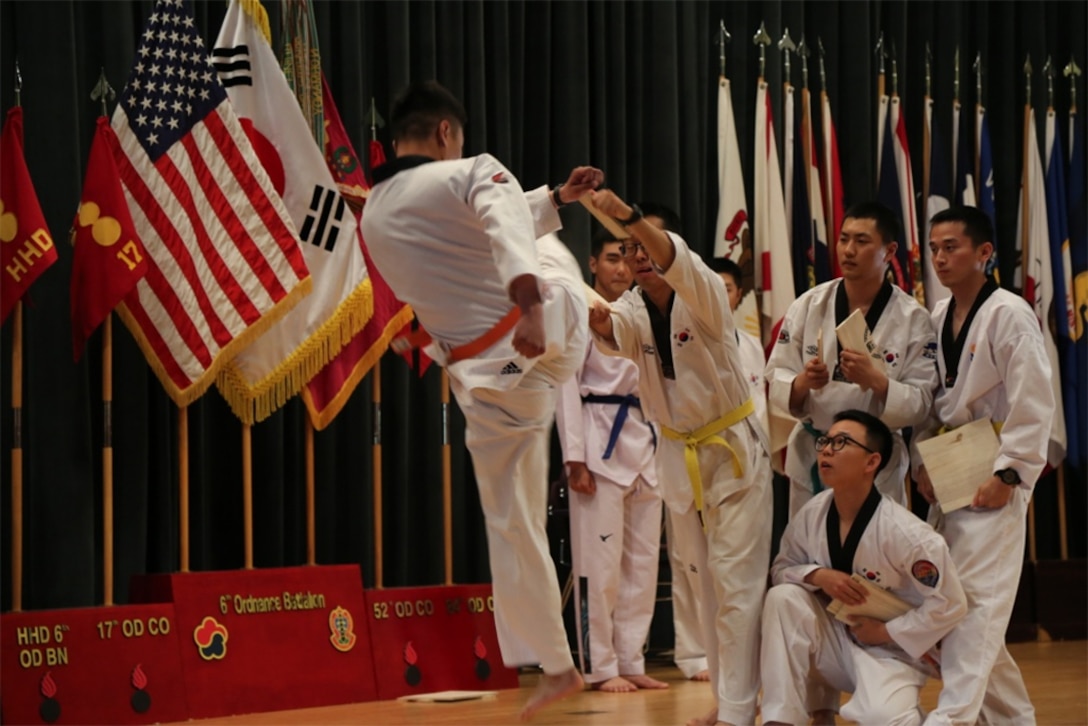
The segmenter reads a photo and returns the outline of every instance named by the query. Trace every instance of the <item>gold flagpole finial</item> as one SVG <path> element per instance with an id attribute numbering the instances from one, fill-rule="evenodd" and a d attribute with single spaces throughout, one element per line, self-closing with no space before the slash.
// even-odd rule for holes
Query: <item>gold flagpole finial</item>
<path id="1" fill-rule="evenodd" d="M 827 93 L 827 82 L 825 64 L 825 50 L 822 41 L 822 37 L 818 36 L 817 41 L 817 45 L 819 56 L 819 73 L 821 82 L 822 90 Z"/>
<path id="2" fill-rule="evenodd" d="M 1026 105 L 1031 107 L 1032 103 L 1031 82 L 1032 67 L 1030 59 L 1030 53 L 1027 53 L 1026 60 L 1023 69 L 1025 75 L 1026 89 Z"/>
<path id="3" fill-rule="evenodd" d="M 925 84 L 925 96 L 932 98 L 932 63 L 933 57 L 929 42 L 927 41 L 925 45 L 925 60 L 924 64 Z"/>
<path id="4" fill-rule="evenodd" d="M 806 43 L 804 34 L 803 33 L 795 51 L 801 60 L 802 74 L 802 88 L 808 89 L 808 59 L 811 55 L 811 51 L 809 47 Z"/>
<path id="5" fill-rule="evenodd" d="M 1043 73 L 1047 80 L 1047 90 L 1048 108 L 1054 109 L 1054 88 L 1053 84 L 1054 74 L 1054 67 L 1051 56 L 1047 55 L 1047 60 L 1043 68 Z"/>
<path id="6" fill-rule="evenodd" d="M 372 97 L 371 100 L 370 109 L 366 117 L 370 120 L 371 140 L 377 140 L 377 129 L 384 127 L 385 123 L 383 118 L 378 114 L 374 97 Z"/>
<path id="7" fill-rule="evenodd" d="M 897 87 L 898 76 L 897 71 L 897 61 L 896 48 L 894 40 L 891 45 L 891 96 L 898 96 Z"/>
<path id="8" fill-rule="evenodd" d="M 115 91 L 109 83 L 102 66 L 99 78 L 90 95 L 91 101 L 101 101 L 103 117 L 109 115 L 108 110 L 107 101 L 113 101 L 116 97 Z"/>
<path id="9" fill-rule="evenodd" d="M 883 31 L 880 32 L 877 43 L 875 47 L 874 52 L 878 60 L 878 73 L 882 75 L 885 73 L 885 60 L 887 56 Z"/>
<path id="10" fill-rule="evenodd" d="M 14 71 L 15 76 L 14 95 L 15 106 L 21 106 L 21 100 L 22 78 L 18 60 L 16 57 Z"/>
<path id="11" fill-rule="evenodd" d="M 976 75 L 976 103 L 981 106 L 982 105 L 983 77 L 983 68 L 981 60 L 981 52 L 978 52 L 972 68 Z"/>
<path id="12" fill-rule="evenodd" d="M 783 52 L 784 74 L 784 79 L 786 84 L 791 84 L 791 72 L 790 51 L 795 51 L 797 47 L 790 37 L 788 26 L 784 30 L 784 34 L 777 44 L 777 47 Z"/>
<path id="13" fill-rule="evenodd" d="M 724 78 L 726 74 L 726 56 L 725 47 L 731 40 L 731 36 L 728 32 L 724 24 L 724 20 L 720 19 L 719 24 L 718 43 L 719 50 L 720 75 Z"/>
<path id="14" fill-rule="evenodd" d="M 1076 77 L 1081 75 L 1081 70 L 1077 65 L 1075 61 L 1075 57 L 1071 56 L 1069 63 L 1063 68 L 1063 73 L 1070 81 L 1070 106 L 1071 110 L 1075 111 L 1077 107 L 1076 102 Z"/>
<path id="15" fill-rule="evenodd" d="M 766 48 L 773 42 L 766 30 L 765 24 L 762 20 L 760 26 L 753 38 L 753 43 L 759 47 L 759 77 L 762 79 L 765 75 L 766 53 Z"/>

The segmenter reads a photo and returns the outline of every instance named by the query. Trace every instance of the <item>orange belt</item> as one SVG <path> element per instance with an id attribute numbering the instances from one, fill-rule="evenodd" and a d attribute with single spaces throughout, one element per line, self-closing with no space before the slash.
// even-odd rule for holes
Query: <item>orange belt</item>
<path id="1" fill-rule="evenodd" d="M 491 347 L 507 334 L 515 325 L 521 316 L 520 308 L 514 307 L 490 329 L 479 337 L 465 344 L 449 349 L 448 362 L 451 363 L 474 357 Z M 417 330 L 405 335 L 395 338 L 390 345 L 396 353 L 402 354 L 416 348 L 422 347 L 431 343 L 432 339 L 429 333 L 421 327 Z"/>

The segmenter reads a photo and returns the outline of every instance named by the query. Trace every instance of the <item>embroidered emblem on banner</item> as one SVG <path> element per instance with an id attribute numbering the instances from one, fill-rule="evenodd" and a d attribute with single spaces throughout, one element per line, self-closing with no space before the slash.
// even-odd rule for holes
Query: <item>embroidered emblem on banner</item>
<path id="1" fill-rule="evenodd" d="M 489 662 L 487 659 L 488 653 L 487 649 L 481 637 L 477 635 L 474 641 L 473 648 L 473 653 L 476 660 L 475 673 L 478 679 L 485 682 L 491 676 L 491 670 Z"/>
<path id="2" fill-rule="evenodd" d="M 354 647 L 357 638 L 353 631 L 354 625 L 353 618 L 349 611 L 337 605 L 330 613 L 328 621 L 331 633 L 330 641 L 335 649 L 341 652 L 348 652 Z"/>
<path id="3" fill-rule="evenodd" d="M 130 703 L 133 710 L 137 713 L 145 713 L 151 708 L 151 698 L 146 689 L 148 682 L 148 678 L 142 667 L 138 662 L 132 671 L 130 679 L 134 692 L 130 698 Z"/>
<path id="4" fill-rule="evenodd" d="M 936 586 L 939 580 L 939 571 L 935 564 L 927 560 L 918 560 L 912 566 L 912 574 L 917 581 L 931 588 Z"/>
<path id="5" fill-rule="evenodd" d="M 201 623 L 193 632 L 193 637 L 201 658 L 207 661 L 223 659 L 226 655 L 229 636 L 227 628 L 211 616 L 206 616 Z"/>

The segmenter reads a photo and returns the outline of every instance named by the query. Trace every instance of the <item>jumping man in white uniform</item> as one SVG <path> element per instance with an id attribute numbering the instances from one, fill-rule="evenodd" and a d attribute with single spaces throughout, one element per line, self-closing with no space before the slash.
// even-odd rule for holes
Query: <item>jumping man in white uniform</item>
<path id="1" fill-rule="evenodd" d="M 1034 485 L 1045 467 L 1051 421 L 1055 404 L 1049 380 L 1052 374 L 1038 321 L 1025 300 L 999 287 L 984 271 L 993 252 L 992 227 L 987 215 L 974 208 L 949 208 L 932 217 L 929 245 L 937 277 L 951 292 L 951 297 L 938 303 L 932 314 L 939 337 L 938 364 L 940 385 L 934 403 L 935 422 L 918 439 L 980 419 L 990 420 L 998 434 L 999 448 L 991 477 L 980 482 L 972 506 L 939 516 L 930 480 L 923 465 L 915 472 L 920 491 L 931 504 L 930 518 L 947 540 L 969 601 L 968 617 L 945 639 L 942 651 L 943 686 L 936 709 L 927 717 L 926 724 L 974 724 L 982 716 L 990 723 L 1035 724 L 1034 710 L 1020 673 L 1004 644 L 1022 568 L 1025 543 L 1025 515 Z"/>
<path id="2" fill-rule="evenodd" d="M 890 283 L 884 275 L 889 261 L 894 259 L 900 225 L 892 211 L 876 202 L 858 204 L 846 211 L 837 248 L 843 278 L 823 283 L 801 295 L 787 311 L 766 368 L 770 405 L 799 420 L 790 436 L 785 466 L 790 482 L 790 515 L 794 514 L 821 488 L 812 441 L 827 429 L 835 412 L 853 407 L 875 414 L 894 431 L 893 453 L 875 484 L 882 494 L 901 504 L 906 504 L 905 477 L 910 460 L 900 429 L 924 423 L 929 414 L 937 382 L 935 368 L 936 342 L 928 312 L 909 295 Z M 864 315 L 879 361 L 868 351 L 842 349 L 835 328 L 858 309 Z"/>
<path id="3" fill-rule="evenodd" d="M 893 439 L 889 428 L 867 411 L 849 410 L 836 414 L 827 433 L 816 439 L 820 471 L 827 489 L 808 502 L 789 523 L 771 571 L 772 583 L 763 608 L 762 670 L 764 723 L 819 724 L 833 724 L 843 691 L 854 695 L 842 710 L 842 718 L 873 726 L 908 726 L 922 723 L 919 692 L 929 676 L 937 674 L 939 656 L 935 646 L 967 613 L 967 602 L 945 541 L 927 524 L 877 491 L 873 481 L 891 455 Z M 825 611 L 832 598 L 853 606 L 867 600 L 866 588 L 850 578 L 856 574 L 913 606 L 908 612 L 885 622 L 857 614 L 849 627 Z"/>
<path id="4" fill-rule="evenodd" d="M 654 427 L 643 416 L 638 396 L 638 368 L 632 361 L 602 354 L 590 341 L 581 369 L 561 387 L 556 422 L 568 475 L 576 621 L 583 678 L 596 690 L 619 692 L 667 688 L 668 684 L 646 675 L 643 652 L 654 610 L 661 534 L 661 499 L 653 460 L 658 439 Z M 621 253 L 622 244 L 603 229 L 593 240 L 589 265 L 594 277 L 593 288 L 605 301 L 614 301 L 631 286 L 632 274 Z"/>
<path id="5" fill-rule="evenodd" d="M 459 100 L 432 80 L 410 86 L 396 100 L 390 117 L 397 158 L 376 170 L 362 225 L 373 259 L 398 298 L 410 304 L 432 340 L 427 352 L 448 370 L 453 391 L 466 419 L 466 443 L 471 453 L 487 529 L 497 631 L 504 662 L 509 666 L 540 664 L 545 673 L 521 713 L 527 719 L 544 706 L 582 688 L 582 681 L 572 661 L 561 616 L 560 595 L 545 531 L 549 437 L 555 410 L 557 387 L 580 365 L 587 341 L 584 287 L 576 260 L 557 239 L 535 238 L 560 227 L 556 205 L 573 201 L 601 183 L 604 174 L 590 167 L 577 167 L 561 187 L 524 193 L 513 174 L 487 153 L 461 160 L 466 114 Z"/>
<path id="6" fill-rule="evenodd" d="M 640 398 L 645 413 L 662 428 L 658 452 L 659 474 L 667 507 L 680 516 L 676 523 L 697 545 L 709 670 L 716 703 L 712 711 L 691 723 L 754 723 L 758 688 L 759 622 L 770 552 L 772 510 L 769 460 L 759 427 L 749 418 L 755 409 L 742 369 L 724 284 L 678 236 L 662 231 L 642 218 L 641 211 L 607 190 L 593 195 L 597 208 L 621 222 L 634 237 L 625 243 L 625 253 L 633 266 L 639 290 L 627 292 L 610 307 L 598 301 L 590 309 L 590 325 L 603 351 L 635 360 L 639 367 Z"/>

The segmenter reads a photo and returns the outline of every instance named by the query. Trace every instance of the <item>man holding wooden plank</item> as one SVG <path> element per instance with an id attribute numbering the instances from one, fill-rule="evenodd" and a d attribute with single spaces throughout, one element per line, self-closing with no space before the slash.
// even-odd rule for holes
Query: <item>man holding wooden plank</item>
<path id="1" fill-rule="evenodd" d="M 1051 371 L 1038 321 L 1027 301 L 1001 288 L 984 272 L 994 249 L 990 219 L 975 207 L 947 209 L 932 217 L 929 246 L 937 278 L 951 291 L 951 297 L 938 303 L 932 314 L 939 341 L 937 361 L 940 384 L 934 402 L 934 421 L 918 440 L 980 420 L 988 421 L 998 433 L 997 452 L 974 483 L 975 493 L 969 506 L 944 512 L 942 522 L 927 467 L 914 460 L 919 490 L 932 505 L 931 518 L 947 540 L 967 594 L 970 611 L 965 621 L 946 640 L 942 651 L 944 683 L 937 708 L 926 721 L 934 724 L 975 723 L 982 712 L 990 723 L 1034 724 L 1034 710 L 1019 670 L 1004 646 L 1005 633 L 1011 616 L 1023 563 L 1027 506 L 1035 484 L 1046 464 L 1049 434 L 1055 403 L 1050 382 Z M 975 452 L 969 448 L 952 455 L 967 457 Z"/>
<path id="2" fill-rule="evenodd" d="M 826 434 L 815 439 L 821 478 L 828 489 L 813 498 L 790 520 L 771 570 L 772 585 L 763 607 L 762 670 L 764 723 L 808 723 L 811 714 L 816 724 L 833 724 L 843 690 L 854 695 L 842 709 L 842 718 L 865 724 L 921 724 L 919 692 L 929 676 L 938 676 L 937 644 L 967 615 L 967 601 L 946 543 L 930 526 L 878 491 L 874 481 L 891 457 L 894 437 L 888 427 L 872 414 L 857 409 L 838 412 Z M 836 620 L 826 609 L 830 603 L 839 613 Z"/>

